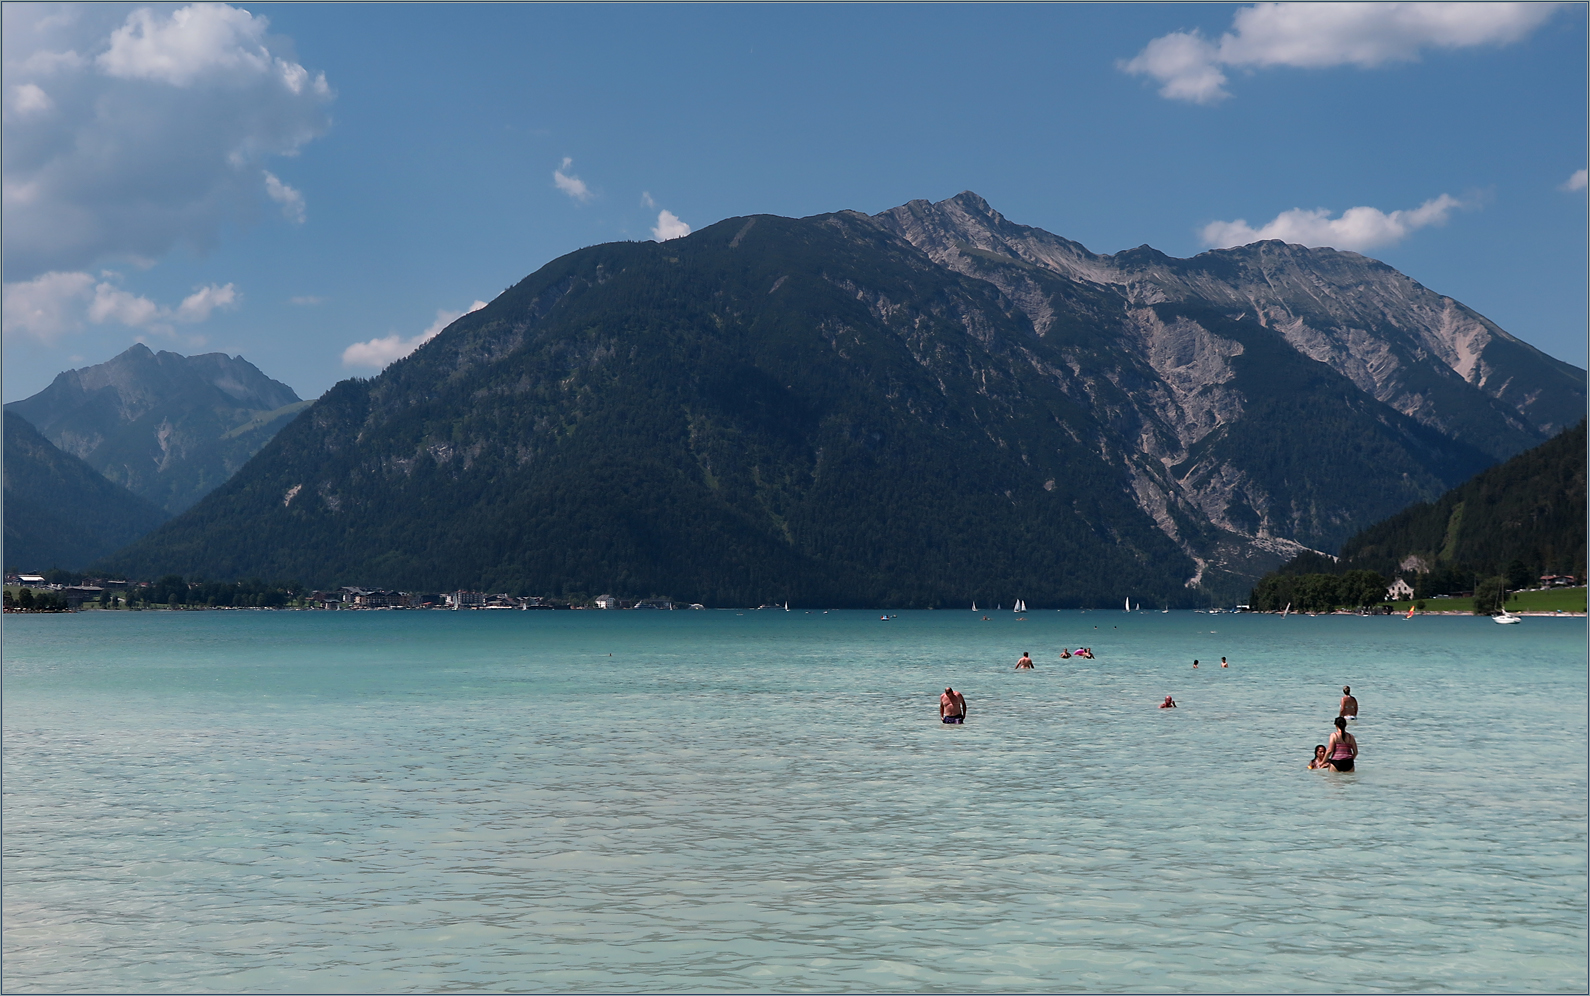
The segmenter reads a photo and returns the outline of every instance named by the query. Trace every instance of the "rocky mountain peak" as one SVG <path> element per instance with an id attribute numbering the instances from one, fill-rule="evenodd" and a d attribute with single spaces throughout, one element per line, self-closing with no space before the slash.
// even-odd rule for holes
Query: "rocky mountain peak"
<path id="1" fill-rule="evenodd" d="M 101 364 L 63 372 L 40 393 L 5 406 L 6 411 L 20 414 L 61 450 L 84 460 L 108 478 L 172 512 L 180 511 L 222 482 L 305 404 L 289 386 L 270 378 L 243 357 L 218 352 L 188 356 L 168 351 L 155 352 L 140 342 Z"/>

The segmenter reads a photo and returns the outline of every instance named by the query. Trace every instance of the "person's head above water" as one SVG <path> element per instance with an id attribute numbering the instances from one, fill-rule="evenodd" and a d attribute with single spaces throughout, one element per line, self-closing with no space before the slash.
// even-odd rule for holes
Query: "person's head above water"
<path id="1" fill-rule="evenodd" d="M 1350 694 L 1350 686 L 1344 685 L 1342 690 L 1344 694 Z"/>
<path id="2" fill-rule="evenodd" d="M 1317 744 L 1314 749 L 1316 757 L 1323 754 L 1327 749 L 1324 744 Z"/>
<path id="3" fill-rule="evenodd" d="M 1346 719 L 1341 716 L 1335 717 L 1334 724 L 1338 730 L 1345 733 L 1346 725 Z"/>

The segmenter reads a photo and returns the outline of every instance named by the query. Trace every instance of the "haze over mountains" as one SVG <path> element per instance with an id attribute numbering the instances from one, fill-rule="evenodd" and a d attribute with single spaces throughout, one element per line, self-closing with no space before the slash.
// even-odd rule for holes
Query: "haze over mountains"
<path id="1" fill-rule="evenodd" d="M 61 373 L 48 388 L 26 399 L 5 405 L 6 411 L 22 415 L 44 436 L 68 454 L 81 458 L 109 479 L 172 513 L 180 513 L 229 478 L 283 426 L 308 404 L 286 385 L 267 377 L 247 360 L 218 353 L 185 356 L 137 344 L 105 363 Z"/>
<path id="2" fill-rule="evenodd" d="M 555 260 L 372 380 L 342 382 L 199 505 L 105 563 L 124 573 L 280 578 L 421 588 L 477 587 L 551 594 L 667 594 L 720 605 L 789 600 L 811 604 L 926 605 L 1022 598 L 1034 605 L 1192 602 L 1243 593 L 1255 578 L 1305 548 L 1332 550 L 1355 531 L 1579 422 L 1585 410 L 1585 372 L 1546 356 L 1454 301 L 1362 255 L 1269 242 L 1177 260 L 1145 247 L 1105 257 L 1042 230 L 1011 224 L 972 193 L 932 205 L 919 200 L 879 215 L 733 218 L 673 242 L 600 244 Z"/>

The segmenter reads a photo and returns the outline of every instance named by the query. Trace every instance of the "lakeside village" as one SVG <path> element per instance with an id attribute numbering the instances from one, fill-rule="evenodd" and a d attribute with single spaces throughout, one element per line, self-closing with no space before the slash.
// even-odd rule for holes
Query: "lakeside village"
<path id="1" fill-rule="evenodd" d="M 40 574 L 5 574 L 4 612 L 55 612 L 93 610 L 332 610 L 336 611 L 401 610 L 549 610 L 616 609 L 646 610 L 705 609 L 703 604 L 678 602 L 669 597 L 627 599 L 605 594 L 594 599 L 572 600 L 461 590 L 437 593 L 409 592 L 347 585 L 335 590 L 308 590 L 295 583 L 269 585 L 258 581 L 233 583 L 189 581 L 173 576 L 154 581 L 135 581 L 81 576 L 62 571 L 51 571 Z"/>
<path id="2" fill-rule="evenodd" d="M 4 612 L 71 612 L 87 610 L 274 610 L 352 611 L 401 610 L 499 611 L 600 610 L 704 610 L 703 604 L 679 602 L 669 597 L 621 598 L 608 594 L 589 599 L 558 599 L 463 590 L 430 594 L 346 585 L 335 590 L 309 590 L 296 583 L 188 581 L 174 574 L 152 582 L 91 577 L 53 569 L 42 574 L 10 573 L 4 577 Z M 1463 599 L 1440 596 L 1412 601 L 1415 590 L 1399 577 L 1384 591 L 1383 604 L 1328 608 L 1288 604 L 1289 611 L 1387 614 L 1411 609 L 1434 614 L 1465 614 L 1482 611 L 1471 596 Z M 1538 587 L 1507 592 L 1502 598 L 1509 602 L 1522 595 L 1577 589 L 1582 603 L 1585 579 L 1566 575 L 1540 576 Z M 1568 609 L 1540 606 L 1551 614 L 1584 614 L 1582 604 Z M 1283 611 L 1277 606 L 1240 606 L 1233 611 Z M 763 605 L 765 609 L 785 608 L 779 605 Z"/>

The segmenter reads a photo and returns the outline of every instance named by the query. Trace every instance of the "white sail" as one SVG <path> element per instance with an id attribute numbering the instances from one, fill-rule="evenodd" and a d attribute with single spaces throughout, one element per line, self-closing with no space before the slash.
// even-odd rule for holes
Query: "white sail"
<path id="1" fill-rule="evenodd" d="M 1130 599 L 1128 596 L 1125 600 L 1125 611 L 1130 612 L 1131 610 L 1131 604 Z"/>
<path id="2" fill-rule="evenodd" d="M 976 605 L 975 600 L 972 603 L 971 610 L 974 612 L 978 611 Z"/>

